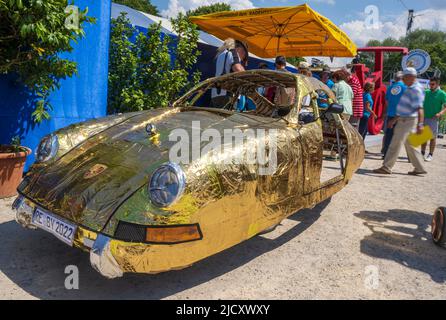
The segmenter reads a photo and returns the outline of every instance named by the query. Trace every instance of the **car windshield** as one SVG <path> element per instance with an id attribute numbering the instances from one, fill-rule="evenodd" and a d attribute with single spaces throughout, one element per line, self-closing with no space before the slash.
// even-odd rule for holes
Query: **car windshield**
<path id="1" fill-rule="evenodd" d="M 279 109 L 284 113 L 288 113 L 296 104 L 297 88 L 295 76 L 289 73 L 269 71 L 249 71 L 211 79 L 204 82 L 177 101 L 174 106 L 208 107 L 243 112 L 249 112 L 264 116 L 272 116 Z"/>

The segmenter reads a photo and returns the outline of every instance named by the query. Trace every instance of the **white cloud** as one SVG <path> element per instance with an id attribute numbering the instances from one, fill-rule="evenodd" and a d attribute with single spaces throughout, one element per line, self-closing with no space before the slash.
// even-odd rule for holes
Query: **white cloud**
<path id="1" fill-rule="evenodd" d="M 230 4 L 233 9 L 238 10 L 254 8 L 252 1 L 248 0 L 170 0 L 169 4 L 167 9 L 162 11 L 161 14 L 166 17 L 173 17 L 177 16 L 179 12 L 184 13 L 191 9 L 195 9 L 201 6 L 209 5 L 217 3 L 222 3 L 222 2 Z"/>
<path id="2" fill-rule="evenodd" d="M 311 2 L 320 3 L 328 4 L 331 5 L 335 5 L 336 1 L 335 3 L 335 0 L 310 0 L 312 1 L 308 1 L 311 5 Z"/>
<path id="3" fill-rule="evenodd" d="M 383 40 L 390 37 L 398 39 L 406 34 L 407 17 L 407 13 L 405 12 L 390 21 L 380 21 L 377 29 L 366 25 L 365 20 L 355 20 L 341 24 L 340 28 L 346 32 L 359 47 L 363 46 L 370 40 L 374 39 L 379 40 Z M 430 9 L 416 12 L 416 16 L 413 27 L 413 30 L 418 29 L 430 29 L 446 31 L 446 9 L 437 10 Z"/>

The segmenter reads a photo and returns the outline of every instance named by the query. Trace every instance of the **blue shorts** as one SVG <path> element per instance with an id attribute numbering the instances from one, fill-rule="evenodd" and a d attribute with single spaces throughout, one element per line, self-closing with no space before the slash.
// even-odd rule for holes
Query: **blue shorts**
<path id="1" fill-rule="evenodd" d="M 435 118 L 426 118 L 424 122 L 425 126 L 429 126 L 431 129 L 433 133 L 435 140 L 438 136 L 439 130 L 439 119 Z"/>

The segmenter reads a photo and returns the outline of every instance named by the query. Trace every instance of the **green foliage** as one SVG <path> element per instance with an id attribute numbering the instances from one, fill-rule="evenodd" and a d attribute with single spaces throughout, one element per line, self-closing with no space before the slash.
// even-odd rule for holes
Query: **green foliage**
<path id="1" fill-rule="evenodd" d="M 35 121 L 39 122 L 49 118 L 49 112 L 52 108 L 48 101 L 49 94 L 60 87 L 60 79 L 73 76 L 77 70 L 76 62 L 60 58 L 58 54 L 64 52 L 69 52 L 73 50 L 71 43 L 85 35 L 81 25 L 86 22 L 94 22 L 94 19 L 87 16 L 88 9 L 80 12 L 74 11 L 72 7 L 68 7 L 68 0 L 0 0 L 0 74 L 14 73 L 18 74 L 20 81 L 33 91 L 39 97 L 33 115 Z"/>
<path id="2" fill-rule="evenodd" d="M 439 132 L 443 134 L 446 134 L 446 117 L 444 116 L 440 119 L 439 128 Z"/>
<path id="3" fill-rule="evenodd" d="M 433 72 L 437 68 L 442 72 L 442 81 L 446 83 L 446 33 L 441 31 L 425 30 L 416 30 L 407 36 L 399 39 L 389 38 L 382 41 L 375 40 L 369 41 L 368 46 L 391 46 L 406 47 L 410 50 L 416 49 L 420 49 L 424 50 L 430 54 L 432 59 L 432 64 L 430 72 Z M 390 53 L 386 56 L 384 64 L 384 73 L 387 75 L 386 80 L 390 80 L 391 73 L 401 69 L 401 60 L 402 58 L 401 54 Z M 362 62 L 365 62 L 368 67 L 373 67 L 373 57 L 365 55 L 362 58 Z"/>
<path id="4" fill-rule="evenodd" d="M 127 6 L 136 10 L 144 12 L 152 15 L 159 16 L 160 16 L 159 10 L 156 6 L 152 4 L 150 0 L 113 0 L 113 2 L 119 4 Z"/>
<path id="5" fill-rule="evenodd" d="M 306 59 L 301 57 L 287 57 L 287 62 L 291 64 L 297 68 L 298 67 L 300 62 L 305 61 L 306 61 Z"/>
<path id="6" fill-rule="evenodd" d="M 16 136 L 11 139 L 10 150 L 7 150 L 14 153 L 21 152 L 25 152 L 27 151 L 26 148 L 22 147 L 21 144 L 21 138 L 18 136 Z"/>
<path id="7" fill-rule="evenodd" d="M 187 17 L 198 16 L 214 13 L 227 11 L 231 11 L 232 9 L 230 5 L 226 3 L 218 3 L 210 5 L 202 6 L 201 6 L 193 10 L 191 10 L 187 11 L 186 15 Z"/>
<path id="8" fill-rule="evenodd" d="M 147 33 L 137 33 L 136 29 L 131 26 L 126 14 L 122 13 L 118 18 L 112 21 L 109 70 L 108 113 L 130 112 L 165 107 L 182 93 L 189 89 L 199 81 L 200 75 L 199 71 L 194 73 L 190 82 L 189 75 L 197 61 L 199 54 L 198 47 L 198 30 L 182 15 L 172 21 L 173 28 L 178 37 L 173 37 L 162 34 L 161 24 L 154 24 L 150 26 Z M 131 39 L 136 34 L 136 38 L 132 43 Z M 176 57 L 172 60 L 172 55 Z"/>

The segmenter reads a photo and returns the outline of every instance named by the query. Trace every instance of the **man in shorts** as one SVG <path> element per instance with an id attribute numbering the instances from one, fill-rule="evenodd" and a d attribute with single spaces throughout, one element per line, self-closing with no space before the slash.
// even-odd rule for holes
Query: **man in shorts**
<path id="1" fill-rule="evenodd" d="M 442 117 L 446 112 L 446 92 L 440 88 L 440 78 L 435 77 L 430 79 L 430 89 L 426 91 L 426 95 L 424 104 L 425 116 L 425 125 L 430 127 L 433 133 L 434 137 L 430 142 L 430 153 L 426 156 L 427 143 L 422 146 L 422 154 L 426 162 L 432 162 L 434 153 L 436 146 L 436 141 L 439 131 L 439 122 Z"/>

